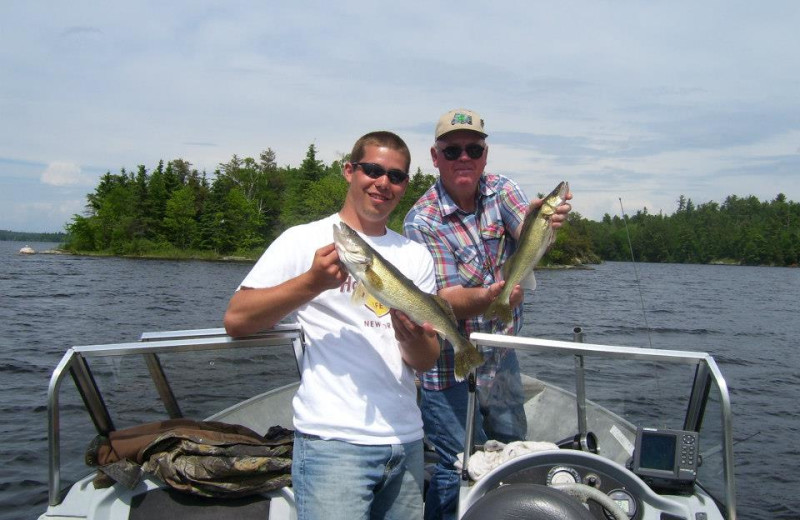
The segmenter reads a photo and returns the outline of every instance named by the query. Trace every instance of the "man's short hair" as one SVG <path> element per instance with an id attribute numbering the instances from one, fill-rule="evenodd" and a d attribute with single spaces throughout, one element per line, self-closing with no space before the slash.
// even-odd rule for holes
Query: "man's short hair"
<path id="1" fill-rule="evenodd" d="M 365 155 L 367 146 L 372 146 L 385 147 L 400 152 L 404 157 L 406 161 L 405 171 L 408 172 L 410 167 L 411 157 L 409 149 L 404 140 L 392 132 L 386 131 L 375 131 L 366 134 L 358 139 L 353 147 L 350 157 L 350 162 L 360 162 Z"/>

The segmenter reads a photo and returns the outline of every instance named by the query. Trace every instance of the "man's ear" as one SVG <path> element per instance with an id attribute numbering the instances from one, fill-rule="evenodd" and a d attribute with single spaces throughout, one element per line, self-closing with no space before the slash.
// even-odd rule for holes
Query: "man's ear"
<path id="1" fill-rule="evenodd" d="M 438 151 L 435 145 L 431 147 L 430 151 L 434 167 L 438 169 Z"/>
<path id="2" fill-rule="evenodd" d="M 348 161 L 344 163 L 344 166 L 342 172 L 343 176 L 349 185 L 351 183 L 354 170 L 352 163 Z"/>

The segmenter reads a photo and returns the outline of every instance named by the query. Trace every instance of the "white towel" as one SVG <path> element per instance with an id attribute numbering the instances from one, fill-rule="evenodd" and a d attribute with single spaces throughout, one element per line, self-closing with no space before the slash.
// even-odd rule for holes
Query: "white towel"
<path id="1" fill-rule="evenodd" d="M 489 440 L 484 445 L 484 449 L 475 453 L 470 456 L 468 466 L 468 473 L 473 480 L 478 481 L 493 469 L 510 460 L 523 455 L 534 452 L 559 449 L 557 445 L 551 442 L 537 441 L 515 441 L 507 444 L 494 440 Z M 454 465 L 458 470 L 462 469 L 463 453 L 459 453 Z"/>

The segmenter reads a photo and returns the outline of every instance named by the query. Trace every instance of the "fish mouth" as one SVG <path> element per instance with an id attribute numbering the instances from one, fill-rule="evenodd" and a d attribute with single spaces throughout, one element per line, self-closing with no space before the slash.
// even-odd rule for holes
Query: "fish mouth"
<path id="1" fill-rule="evenodd" d="M 365 257 L 359 244 L 354 240 L 353 235 L 356 232 L 342 222 L 340 225 L 333 224 L 334 234 L 334 245 L 342 261 L 350 263 L 364 263 Z"/>

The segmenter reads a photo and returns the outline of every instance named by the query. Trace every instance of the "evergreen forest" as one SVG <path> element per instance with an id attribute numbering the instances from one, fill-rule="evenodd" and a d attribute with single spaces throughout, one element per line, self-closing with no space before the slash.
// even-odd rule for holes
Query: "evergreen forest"
<path id="1" fill-rule="evenodd" d="M 66 249 L 77 253 L 184 258 L 257 258 L 274 238 L 288 227 L 327 216 L 340 209 L 348 186 L 341 173 L 347 155 L 329 165 L 317 159 L 317 150 L 312 143 L 299 167 L 278 166 L 273 150 L 263 150 L 258 159 L 234 157 L 219 166 L 210 179 L 183 159 L 161 162 L 150 171 L 141 164 L 136 171 L 106 172 L 93 192 L 88 195 L 84 215 L 74 215 L 67 227 Z M 556 241 L 543 263 L 569 265 L 595 263 L 605 260 L 687 263 L 724 263 L 754 265 L 797 266 L 800 259 L 800 205 L 779 194 L 772 201 L 759 201 L 754 195 L 742 198 L 730 194 L 722 203 L 708 202 L 698 205 L 681 195 L 673 215 L 649 214 L 646 207 L 626 217 L 605 215 L 600 222 L 585 219 L 573 209 L 567 224 L 559 230 Z M 392 216 L 388 227 L 402 233 L 402 220 L 412 205 L 437 178 L 418 169 L 411 177 L 406 193 Z"/>
<path id="2" fill-rule="evenodd" d="M 54 242 L 63 243 L 66 238 L 66 234 L 62 232 L 52 233 L 22 232 L 7 230 L 0 230 L 0 241 L 12 241 L 35 242 Z"/>

